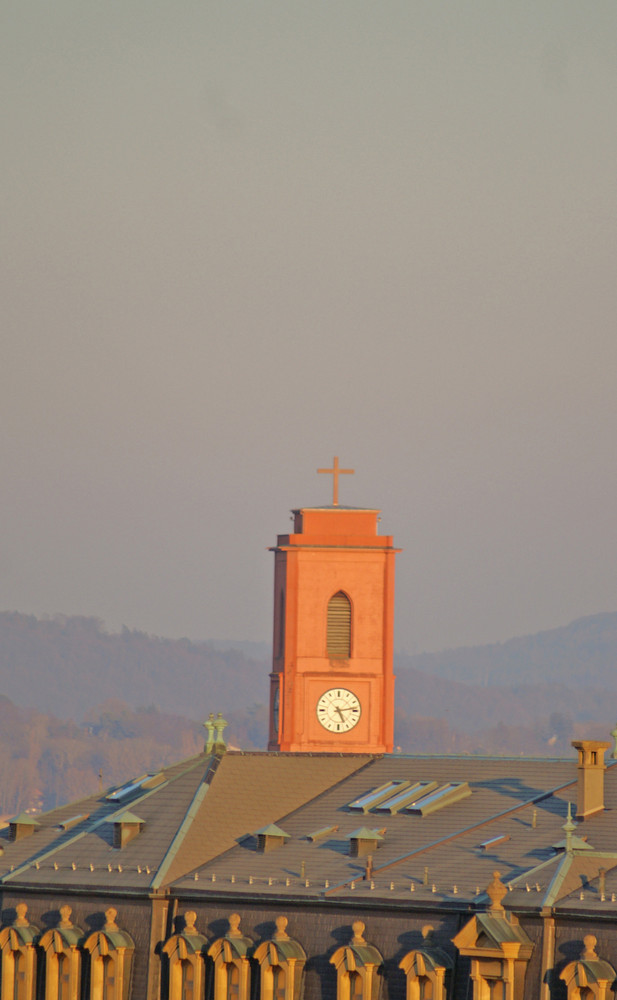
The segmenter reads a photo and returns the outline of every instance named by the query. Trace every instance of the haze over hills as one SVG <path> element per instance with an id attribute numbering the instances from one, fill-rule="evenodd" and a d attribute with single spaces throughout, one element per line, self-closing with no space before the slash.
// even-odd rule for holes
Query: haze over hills
<path id="1" fill-rule="evenodd" d="M 194 642 L 188 639 L 166 639 L 127 629 L 119 633 L 108 632 L 100 619 L 58 616 L 41 619 L 12 612 L 0 613 L 0 693 L 19 705 L 53 713 L 59 718 L 81 720 L 92 707 L 109 698 L 119 698 L 133 708 L 151 706 L 201 722 L 210 711 L 237 712 L 267 701 L 270 664 L 266 645 L 231 641 Z M 456 727 L 468 732 L 484 727 L 490 719 L 525 725 L 537 717 L 555 712 L 568 712 L 574 721 L 612 722 L 617 716 L 617 698 L 606 698 L 606 692 L 617 690 L 617 612 L 581 618 L 563 627 L 494 644 L 395 657 L 397 706 L 399 713 L 449 718 Z M 247 656 L 246 649 L 264 654 L 260 658 Z"/>
<path id="2" fill-rule="evenodd" d="M 170 640 L 127 629 L 119 633 L 109 633 L 97 618 L 56 616 L 42 619 L 17 613 L 0 613 L 0 693 L 23 706 L 53 713 L 60 718 L 81 720 L 91 707 L 112 697 L 119 698 L 133 708 L 153 705 L 165 712 L 176 713 L 201 721 L 212 711 L 246 707 L 267 698 L 269 665 L 251 660 L 237 649 L 219 649 L 206 642 L 193 642 L 186 639 Z"/>
<path id="3" fill-rule="evenodd" d="M 59 717 L 80 720 L 93 706 L 109 698 L 119 698 L 133 708 L 151 706 L 200 721 L 213 709 L 228 712 L 267 702 L 270 664 L 266 646 L 241 642 L 170 640 L 127 629 L 110 634 L 99 619 L 61 616 L 42 619 L 13 612 L 0 613 L 0 693 L 22 706 L 50 712 Z M 458 727 L 470 732 L 491 719 L 516 721 L 522 724 L 545 712 L 569 710 L 574 720 L 610 720 L 617 710 L 617 699 L 606 699 L 606 690 L 617 690 L 617 612 L 578 619 L 569 625 L 496 644 L 412 655 L 396 654 L 398 711 L 436 716 L 453 711 Z M 247 649 L 265 655 L 249 657 Z"/>
<path id="4" fill-rule="evenodd" d="M 94 791 L 101 770 L 106 786 L 200 747 L 202 738 L 200 724 L 210 712 L 222 711 L 230 723 L 226 736 L 234 746 L 262 749 L 267 743 L 269 657 L 249 657 L 246 652 L 265 653 L 265 648 L 242 642 L 170 640 L 127 629 L 110 634 L 99 619 L 61 616 L 42 619 L 13 612 L 0 613 L 0 748 L 1 770 L 0 813 L 50 804 Z M 617 720 L 617 612 L 581 618 L 564 627 L 492 645 L 448 650 L 441 653 L 397 656 L 395 742 L 403 751 L 433 753 L 497 753 L 553 756 L 571 753 L 570 739 L 582 736 L 606 738 Z"/>
<path id="5" fill-rule="evenodd" d="M 603 613 L 578 619 L 568 625 L 498 643 L 472 647 L 464 647 L 433 653 L 425 653 L 405 658 L 416 669 L 442 677 L 482 686 L 501 685 L 511 686 L 521 683 L 557 683 L 574 687 L 617 688 L 617 613 Z"/>

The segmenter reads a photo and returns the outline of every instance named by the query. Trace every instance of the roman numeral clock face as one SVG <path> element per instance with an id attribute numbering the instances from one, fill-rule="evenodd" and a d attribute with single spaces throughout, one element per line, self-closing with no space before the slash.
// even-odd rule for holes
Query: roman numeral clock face
<path id="1" fill-rule="evenodd" d="M 318 720 L 325 729 L 333 733 L 342 733 L 347 732 L 356 726 L 361 716 L 361 706 L 359 700 L 355 694 L 347 689 L 338 686 L 327 691 L 322 695 L 317 703 L 316 712 Z"/>

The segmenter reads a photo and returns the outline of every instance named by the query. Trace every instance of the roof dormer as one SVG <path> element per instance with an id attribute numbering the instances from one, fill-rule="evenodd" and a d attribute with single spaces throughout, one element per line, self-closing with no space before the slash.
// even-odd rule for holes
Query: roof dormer
<path id="1" fill-rule="evenodd" d="M 113 823 L 113 847 L 119 849 L 123 848 L 142 832 L 145 825 L 145 821 L 131 812 L 127 810 L 111 817 L 109 822 Z"/>

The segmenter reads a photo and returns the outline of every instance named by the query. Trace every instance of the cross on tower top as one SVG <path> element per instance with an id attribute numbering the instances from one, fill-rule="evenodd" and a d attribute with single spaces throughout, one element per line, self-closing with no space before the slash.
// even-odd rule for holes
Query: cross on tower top
<path id="1" fill-rule="evenodd" d="M 355 470 L 353 469 L 343 469 L 339 467 L 339 461 L 338 456 L 335 456 L 333 462 L 333 468 L 328 469 L 324 468 L 321 468 L 316 471 L 320 474 L 333 474 L 333 498 L 332 502 L 333 506 L 338 506 L 338 479 L 340 474 L 354 474 Z"/>

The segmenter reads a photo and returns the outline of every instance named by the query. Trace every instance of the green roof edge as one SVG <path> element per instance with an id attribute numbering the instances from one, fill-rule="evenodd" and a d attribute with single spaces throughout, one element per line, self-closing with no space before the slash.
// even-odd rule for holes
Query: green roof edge
<path id="1" fill-rule="evenodd" d="M 218 767 L 219 759 L 212 754 L 207 764 L 204 776 L 190 804 L 185 816 L 159 866 L 156 874 L 149 885 L 153 889 L 159 889 L 186 835 L 192 824 L 203 801 Z"/>

